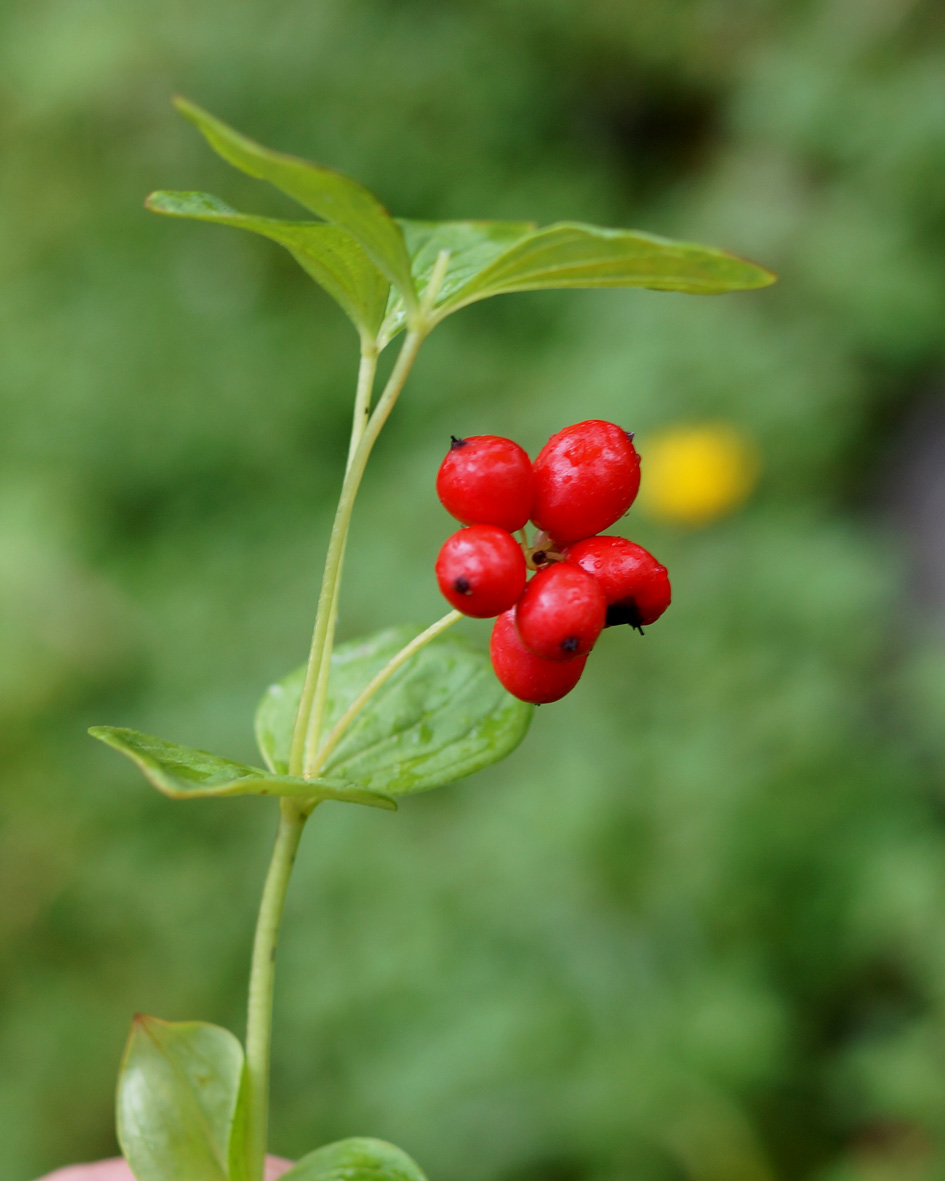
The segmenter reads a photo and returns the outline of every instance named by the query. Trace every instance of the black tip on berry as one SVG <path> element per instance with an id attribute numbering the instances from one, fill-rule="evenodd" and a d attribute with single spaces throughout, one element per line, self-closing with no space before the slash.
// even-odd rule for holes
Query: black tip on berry
<path id="1" fill-rule="evenodd" d="M 460 576 L 453 580 L 453 587 L 456 592 L 460 594 L 467 595 L 472 593 L 472 589 L 469 581 L 465 576 Z"/>
<path id="2" fill-rule="evenodd" d="M 463 447 L 467 443 L 465 438 L 458 437 L 451 435 L 451 440 L 450 451 L 455 450 Z"/>
<path id="3" fill-rule="evenodd" d="M 546 552 L 542 550 L 537 550 L 532 556 L 533 563 L 537 566 L 545 563 L 547 558 Z"/>
<path id="4" fill-rule="evenodd" d="M 579 638 L 576 636 L 569 636 L 561 642 L 560 646 L 563 652 L 572 653 L 577 652 L 579 645 Z"/>
<path id="5" fill-rule="evenodd" d="M 625 432 L 626 435 L 629 441 L 633 443 L 635 436 L 635 432 Z"/>
<path id="6" fill-rule="evenodd" d="M 626 624 L 643 635 L 642 626 L 642 616 L 635 603 L 625 604 L 616 604 L 607 607 L 605 622 L 605 627 L 616 626 Z"/>

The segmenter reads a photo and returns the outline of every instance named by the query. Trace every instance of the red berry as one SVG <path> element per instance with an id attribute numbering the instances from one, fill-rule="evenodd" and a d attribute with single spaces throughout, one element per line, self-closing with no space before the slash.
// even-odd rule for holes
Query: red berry
<path id="1" fill-rule="evenodd" d="M 593 647 L 605 623 L 607 601 L 596 579 L 576 565 L 556 563 L 538 572 L 527 585 L 516 607 L 516 624 L 523 643 L 534 654 L 548 661 L 567 661 L 585 656 Z"/>
<path id="2" fill-rule="evenodd" d="M 630 435 L 617 425 L 597 420 L 588 420 L 568 427 L 552 436 L 534 461 L 535 497 L 531 518 L 537 526 L 562 545 L 596 534 L 612 524 L 627 511 L 637 494 L 640 480 L 640 461 Z"/>
<path id="3" fill-rule="evenodd" d="M 671 588 L 667 570 L 644 548 L 624 538 L 615 536 L 588 537 L 566 548 L 566 564 L 574 564 L 595 577 L 603 591 L 607 604 L 607 626 L 626 622 L 638 628 L 655 622 L 671 603 Z"/>
<path id="4" fill-rule="evenodd" d="M 526 452 L 514 441 L 501 437 L 486 435 L 453 440 L 451 448 L 439 470 L 436 485 L 439 498 L 449 513 L 465 524 L 486 524 L 498 526 L 512 533 L 524 527 L 530 517 L 534 496 L 534 479 L 531 463 Z"/>
<path id="5" fill-rule="evenodd" d="M 521 700 L 535 704 L 549 703 L 560 699 L 573 689 L 582 674 L 587 657 L 580 657 L 567 661 L 546 661 L 535 655 L 524 646 L 516 628 L 514 610 L 510 609 L 496 619 L 490 639 L 490 653 L 494 670 L 497 677 L 506 690 Z"/>
<path id="6" fill-rule="evenodd" d="M 516 603 L 524 589 L 527 573 L 523 551 L 509 533 L 493 525 L 476 525 L 459 531 L 445 542 L 438 556 L 435 569 L 440 590 L 456 609 L 469 616 L 480 618 L 496 616 Z"/>

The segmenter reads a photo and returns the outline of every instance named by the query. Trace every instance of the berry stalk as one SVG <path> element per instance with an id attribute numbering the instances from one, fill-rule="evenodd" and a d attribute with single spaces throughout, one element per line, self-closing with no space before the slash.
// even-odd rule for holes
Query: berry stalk
<path id="1" fill-rule="evenodd" d="M 340 717 L 320 747 L 317 759 L 312 772 L 313 776 L 319 775 L 328 758 L 351 724 L 366 704 L 397 670 L 421 649 L 463 617 L 461 612 L 453 610 L 431 625 L 406 645 L 377 673 Z"/>

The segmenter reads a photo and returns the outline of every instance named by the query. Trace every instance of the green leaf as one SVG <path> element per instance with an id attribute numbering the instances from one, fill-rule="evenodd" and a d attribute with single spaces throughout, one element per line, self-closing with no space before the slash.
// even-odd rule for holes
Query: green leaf
<path id="1" fill-rule="evenodd" d="M 174 105 L 199 129 L 213 149 L 230 164 L 257 179 L 264 179 L 322 218 L 346 231 L 357 241 L 380 270 L 399 290 L 408 308 L 412 310 L 417 306 L 417 297 L 412 284 L 410 262 L 401 230 L 375 195 L 359 183 L 340 173 L 299 158 L 270 150 L 239 133 L 198 106 L 182 98 L 177 98 Z"/>
<path id="2" fill-rule="evenodd" d="M 194 192 L 155 192 L 148 197 L 146 204 L 150 210 L 169 216 L 206 221 L 242 229 L 267 237 L 285 247 L 303 268 L 341 307 L 355 325 L 364 340 L 374 343 L 386 311 L 391 285 L 352 235 L 335 225 L 319 222 L 295 222 L 243 214 L 234 210 L 212 195 Z M 403 308 L 403 301 L 398 296 L 398 306 Z"/>
<path id="3" fill-rule="evenodd" d="M 177 799 L 246 795 L 288 796 L 314 800 L 337 800 L 396 810 L 396 802 L 382 793 L 366 789 L 341 777 L 301 779 L 240 764 L 200 750 L 182 746 L 126 728 L 99 726 L 89 729 L 91 735 L 124 754 L 140 768 L 150 782 L 167 796 Z"/>
<path id="4" fill-rule="evenodd" d="M 122 1151 L 138 1181 L 229 1181 L 229 1150 L 244 1070 L 243 1050 L 237 1038 L 222 1028 L 198 1022 L 173 1023 L 139 1015 L 133 1023 L 119 1078 L 117 1096 L 117 1132 Z"/>
<path id="5" fill-rule="evenodd" d="M 367 788 L 396 796 L 442 786 L 500 760 L 518 745 L 526 733 L 534 709 L 505 692 L 495 677 L 487 654 L 461 637 L 444 634 L 423 648 L 388 680 L 357 716 L 329 758 L 323 774 L 349 779 Z M 333 656 L 325 734 L 372 677 L 417 634 L 417 628 L 403 627 L 383 631 L 339 646 Z M 287 767 L 292 732 L 305 670 L 298 670 L 267 690 L 257 711 L 256 738 L 268 766 L 281 774 Z"/>
<path id="6" fill-rule="evenodd" d="M 449 262 L 433 306 L 437 308 L 445 304 L 469 283 L 471 279 L 516 242 L 536 228 L 533 222 L 467 221 L 415 221 L 398 219 L 410 256 L 414 284 L 422 299 L 427 289 L 432 270 L 441 251 L 449 251 Z M 382 334 L 386 344 L 406 323 L 406 309 L 398 293 L 393 290 Z"/>
<path id="7" fill-rule="evenodd" d="M 777 277 L 766 269 L 719 249 L 659 237 L 638 231 L 610 229 L 576 223 L 558 223 L 527 233 L 478 271 L 441 303 L 441 317 L 473 302 L 499 294 L 554 288 L 635 287 L 699 294 L 716 294 L 769 286 Z"/>
<path id="8" fill-rule="evenodd" d="M 426 1181 L 426 1176 L 415 1162 L 402 1150 L 386 1142 L 368 1138 L 351 1138 L 325 1146 L 305 1156 L 283 1176 L 283 1181 Z"/>
<path id="9" fill-rule="evenodd" d="M 178 97 L 174 103 L 224 159 L 255 178 L 267 180 L 330 224 L 321 225 L 242 215 L 207 194 L 158 192 L 147 203 L 156 212 L 233 225 L 270 237 L 290 250 L 307 272 L 342 306 L 363 336 L 384 347 L 418 311 L 440 251 L 449 251 L 448 268 L 431 309 L 424 309 L 428 327 L 470 303 L 500 294 L 553 288 L 634 287 L 699 294 L 713 294 L 764 287 L 776 280 L 771 271 L 724 251 L 635 231 L 564 222 L 538 228 L 527 222 L 454 221 L 450 222 L 395 221 L 375 196 L 356 181 L 330 169 L 261 146 L 187 100 Z"/>

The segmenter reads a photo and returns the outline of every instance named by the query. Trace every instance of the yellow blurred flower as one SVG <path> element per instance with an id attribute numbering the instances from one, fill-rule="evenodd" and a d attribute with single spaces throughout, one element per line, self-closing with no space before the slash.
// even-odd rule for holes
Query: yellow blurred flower
<path id="1" fill-rule="evenodd" d="M 674 523 L 698 527 L 733 512 L 743 504 L 755 488 L 760 471 L 760 458 L 754 441 L 734 425 L 723 423 L 671 427 L 641 440 L 642 478 L 639 500 L 640 507 L 651 516 Z"/>

